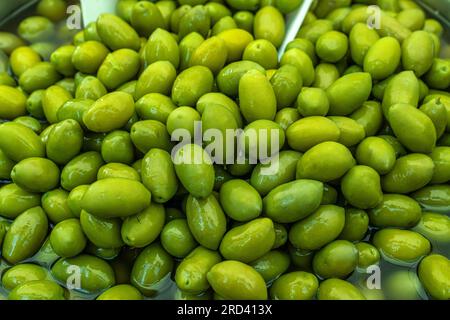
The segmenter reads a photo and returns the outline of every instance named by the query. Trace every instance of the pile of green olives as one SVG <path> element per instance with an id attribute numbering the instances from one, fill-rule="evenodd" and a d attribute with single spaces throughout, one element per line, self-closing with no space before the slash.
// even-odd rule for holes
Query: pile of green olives
<path id="1" fill-rule="evenodd" d="M 32 15 L 19 22 L 16 32 L 0 31 L 0 299 L 92 299 L 105 300 L 174 299 L 277 300 L 450 299 L 450 59 L 445 54 L 442 24 L 427 17 L 423 9 L 412 0 L 357 0 L 315 1 L 296 37 L 278 60 L 278 52 L 286 34 L 286 15 L 300 7 L 302 0 L 172 0 L 153 1 L 119 0 L 115 14 L 104 13 L 82 30 L 71 30 L 66 23 L 66 0 L 41 0 Z M 272 164 L 263 159 L 223 164 L 216 163 L 208 149 L 213 141 L 186 141 L 181 147 L 173 137 L 181 129 L 195 137 L 196 123 L 202 123 L 202 129 L 241 130 L 246 137 L 255 130 L 258 142 L 272 142 L 266 131 L 277 133 L 278 146 L 271 149 L 277 170 L 267 170 Z M 367 286 L 370 275 L 380 279 L 378 285 Z M 237 138 L 221 142 L 235 149 Z M 379 12 L 373 17 L 374 4 Z M 193 154 L 196 161 L 186 161 Z"/>

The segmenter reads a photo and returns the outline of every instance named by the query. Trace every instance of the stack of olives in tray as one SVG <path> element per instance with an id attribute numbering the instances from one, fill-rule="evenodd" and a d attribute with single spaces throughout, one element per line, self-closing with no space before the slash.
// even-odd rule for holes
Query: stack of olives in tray
<path id="1" fill-rule="evenodd" d="M 277 56 L 286 32 L 286 16 L 301 6 L 301 0 L 199 0 L 155 1 L 119 0 L 115 14 L 102 14 L 98 20 L 74 32 L 67 23 L 65 0 L 41 0 L 32 14 L 18 23 L 12 32 L 0 31 L 0 253 L 1 297 L 5 299 L 258 299 L 304 300 L 309 299 L 450 299 L 450 62 L 442 39 L 443 27 L 411 0 L 359 0 L 315 1 L 296 37 L 288 46 L 280 61 Z"/>

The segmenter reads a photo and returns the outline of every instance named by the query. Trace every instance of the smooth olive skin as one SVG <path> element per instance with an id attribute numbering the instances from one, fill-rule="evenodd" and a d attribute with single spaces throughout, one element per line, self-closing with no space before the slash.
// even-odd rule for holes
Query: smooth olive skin
<path id="1" fill-rule="evenodd" d="M 395 153 L 396 157 L 400 157 L 406 155 L 407 153 L 406 149 L 405 148 L 400 142 L 397 138 L 392 135 L 379 135 L 378 137 L 383 139 L 384 140 L 394 148 Z"/>
<path id="2" fill-rule="evenodd" d="M 262 275 L 266 283 L 270 284 L 279 277 L 287 271 L 290 265 L 290 258 L 288 253 L 276 250 L 272 250 L 262 256 L 251 263 L 251 266 Z"/>
<path id="3" fill-rule="evenodd" d="M 319 286 L 319 282 L 316 276 L 310 273 L 302 271 L 297 271 L 295 272 L 287 273 L 283 275 L 274 282 L 270 289 L 270 297 L 275 300 L 312 300 L 316 294 Z"/>
<path id="4" fill-rule="evenodd" d="M 447 258 L 441 255 L 433 254 L 424 258 L 419 265 L 418 273 L 420 281 L 424 286 L 426 290 L 434 299 L 441 300 L 448 300 L 450 297 L 449 287 L 450 283 L 450 276 L 449 272 L 450 262 Z"/>
<path id="5" fill-rule="evenodd" d="M 410 228 L 416 225 L 422 217 L 422 211 L 418 203 L 408 196 L 397 194 L 384 194 L 382 201 L 378 206 L 368 211 L 370 219 L 371 225 L 382 228 L 387 227 L 393 227 Z"/>
<path id="6" fill-rule="evenodd" d="M 10 225 L 6 220 L 2 221 L 4 220 L 0 221 L 0 248 L 2 244 L 5 236 L 9 228 Z"/>
<path id="7" fill-rule="evenodd" d="M 106 249 L 118 248 L 122 246 L 123 244 L 121 233 L 120 234 L 122 221 L 118 218 L 114 219 L 106 219 L 97 217 L 83 210 L 80 215 L 80 221 L 83 232 L 86 236 L 92 243 L 98 247 Z"/>
<path id="8" fill-rule="evenodd" d="M 211 92 L 202 96 L 197 102 L 196 107 L 197 111 L 201 114 L 203 114 L 207 106 L 211 104 L 217 104 L 225 108 L 232 113 L 238 126 L 241 127 L 243 126 L 243 122 L 241 112 L 240 114 L 239 108 L 236 102 L 232 99 L 222 93 L 216 92 Z"/>
<path id="9" fill-rule="evenodd" d="M 259 218 L 232 229 L 225 234 L 220 245 L 220 251 L 223 257 L 228 260 L 235 260 L 247 263 L 256 260 L 271 250 L 275 241 L 275 232 L 272 221 L 267 218 Z"/>
<path id="10" fill-rule="evenodd" d="M 307 250 L 316 250 L 337 238 L 344 228 L 345 214 L 344 208 L 332 205 L 324 205 L 319 207 L 316 211 L 303 220 L 296 223 L 292 226 L 289 232 L 289 241 L 297 248 Z"/>
<path id="11" fill-rule="evenodd" d="M 98 79 L 104 84 L 107 89 L 112 90 L 117 88 L 135 77 L 139 70 L 140 66 L 140 62 L 138 53 L 130 49 L 120 49 L 107 55 L 101 66 L 99 67 L 97 75 Z"/>
<path id="12" fill-rule="evenodd" d="M 391 107 L 397 104 L 408 104 L 412 106 L 417 106 L 419 101 L 419 91 L 420 93 L 419 83 L 416 77 L 412 71 L 403 71 L 396 75 L 389 81 L 382 97 L 382 106 L 383 112 L 386 117 L 389 117 Z"/>
<path id="13" fill-rule="evenodd" d="M 86 128 L 82 120 L 83 113 L 94 103 L 94 100 L 87 99 L 81 98 L 73 99 L 69 100 L 62 105 L 57 111 L 56 116 L 58 122 L 71 119 L 72 120 L 76 120 L 80 126 L 84 129 Z M 87 77 L 85 80 L 88 81 Z"/>
<path id="14" fill-rule="evenodd" d="M 325 90 L 330 86 L 339 78 L 340 74 L 335 65 L 331 64 L 323 63 L 317 65 L 314 71 L 315 73 L 315 78 L 313 84 L 312 82 L 312 86 L 320 89 Z M 329 108 L 329 104 L 328 106 L 328 110 L 327 111 L 325 107 L 321 111 L 325 110 L 328 112 Z"/>
<path id="15" fill-rule="evenodd" d="M 191 195 L 187 198 L 186 211 L 187 219 L 189 227 L 194 237 L 198 243 L 207 248 L 213 250 L 217 250 L 224 234 L 226 231 L 226 218 L 218 201 L 215 196 L 212 194 L 205 198 L 196 198 Z"/>
<path id="16" fill-rule="evenodd" d="M 120 178 L 109 178 L 107 179 L 99 180 L 91 185 L 83 197 L 82 208 L 92 214 L 102 218 L 127 217 L 138 213 L 150 205 L 151 199 L 151 194 L 142 183 L 132 180 Z M 125 191 L 127 195 L 124 194 Z"/>
<path id="17" fill-rule="evenodd" d="M 287 151 L 281 151 L 278 157 L 274 160 L 273 165 L 278 165 L 278 169 L 274 172 L 270 171 L 270 164 L 258 164 L 253 171 L 250 180 L 251 184 L 263 197 L 276 187 L 285 183 L 287 183 L 295 179 L 296 165 L 301 156 L 301 153 L 289 150 Z"/>
<path id="18" fill-rule="evenodd" d="M 370 73 L 372 78 L 377 80 L 384 79 L 388 77 L 395 72 L 400 62 L 401 58 L 401 48 L 399 42 L 395 38 L 391 37 L 383 37 L 375 42 L 369 49 L 367 53 L 364 58 L 364 71 Z"/>
<path id="19" fill-rule="evenodd" d="M 56 124 L 49 134 L 46 146 L 47 157 L 57 164 L 63 165 L 67 163 L 77 155 L 78 155 L 82 147 L 83 141 L 83 130 L 76 120 L 67 119 L 69 120 L 64 120 Z"/>
<path id="20" fill-rule="evenodd" d="M 274 120 L 277 108 L 277 102 L 275 93 L 271 84 L 264 74 L 256 70 L 252 69 L 243 75 L 239 83 L 239 96 L 241 112 L 246 120 L 250 123 L 256 120 L 264 119 L 269 120 Z"/>
<path id="21" fill-rule="evenodd" d="M 324 182 L 332 181 L 341 177 L 355 165 L 355 160 L 348 148 L 339 143 L 329 141 L 331 142 L 324 142 L 317 145 L 308 150 L 300 159 L 297 165 L 297 179 L 302 178 L 318 180 Z"/>
<path id="22" fill-rule="evenodd" d="M 16 162 L 32 157 L 43 157 L 45 154 L 45 147 L 39 138 L 39 136 L 30 129 L 21 124 L 13 122 L 7 122 L 0 125 L 0 135 L 2 138 L 0 141 L 0 147 L 7 157 L 13 161 Z"/>
<path id="23" fill-rule="evenodd" d="M 289 50 L 295 48 L 299 49 L 307 53 L 314 65 L 318 65 L 318 59 L 315 52 L 315 47 L 313 43 L 310 40 L 302 38 L 296 38 L 287 45 L 286 50 Z M 319 87 L 321 86 L 316 86 Z"/>
<path id="24" fill-rule="evenodd" d="M 395 134 L 403 145 L 414 152 L 423 153 L 430 153 L 436 144 L 436 132 L 433 123 L 429 117 L 419 110 L 410 105 L 397 104 L 391 107 L 389 111 L 389 118 L 390 124 Z"/>
<path id="25" fill-rule="evenodd" d="M 188 68 L 189 67 L 189 63 L 192 56 L 196 49 L 203 43 L 205 39 L 198 33 L 197 32 L 193 32 L 184 37 L 179 44 L 180 56 L 180 70 L 184 70 Z"/>
<path id="26" fill-rule="evenodd" d="M 291 125 L 295 122 L 300 119 L 300 115 L 297 109 L 288 107 L 280 110 L 276 113 L 274 121 L 284 130 L 285 130 Z"/>
<path id="27" fill-rule="evenodd" d="M 123 127 L 132 116 L 135 110 L 133 97 L 129 94 L 122 92 L 114 92 L 104 96 L 95 102 L 83 115 L 83 122 L 89 130 L 96 132 L 108 132 Z"/>
<path id="28" fill-rule="evenodd" d="M 102 43 L 98 41 L 87 41 L 82 43 L 75 47 L 75 50 L 72 55 L 72 63 L 77 70 L 86 74 L 95 74 L 105 59 L 109 52 L 108 48 Z"/>
<path id="29" fill-rule="evenodd" d="M 101 149 L 102 158 L 108 163 L 116 162 L 117 163 L 131 164 L 134 159 L 134 149 L 132 141 L 129 133 L 121 130 L 117 130 L 110 133 L 104 138 L 102 142 Z"/>
<path id="30" fill-rule="evenodd" d="M 449 64 L 448 60 L 444 59 L 435 58 L 432 65 L 430 70 L 426 73 L 425 77 L 425 81 L 427 85 L 435 89 L 444 90 L 450 85 L 450 73 L 448 72 Z"/>
<path id="31" fill-rule="evenodd" d="M 16 287 L 25 283 L 38 280 L 47 280 L 49 277 L 49 272 L 44 268 L 40 266 L 33 264 L 29 264 L 25 263 L 14 266 L 3 273 L 1 281 L 3 287 L 7 290 L 12 290 Z"/>
<path id="32" fill-rule="evenodd" d="M 13 122 L 21 124 L 31 129 L 36 133 L 38 134 L 42 131 L 42 127 L 43 127 L 39 121 L 39 120 L 36 119 L 30 116 L 19 116 L 13 120 Z"/>
<path id="33" fill-rule="evenodd" d="M 175 278 L 178 288 L 189 293 L 199 293 L 207 290 L 210 286 L 207 277 L 208 273 L 214 265 L 218 264 L 222 260 L 218 252 L 207 249 L 201 246 L 200 246 L 195 249 L 185 258 L 181 262 L 176 271 Z"/>
<path id="34" fill-rule="evenodd" d="M 65 300 L 64 293 L 64 289 L 53 281 L 47 280 L 36 280 L 34 281 L 26 282 L 14 288 L 10 293 L 8 297 L 9 300 Z"/>
<path id="35" fill-rule="evenodd" d="M 182 71 L 176 78 L 172 90 L 172 99 L 178 106 L 194 106 L 202 95 L 212 91 L 213 83 L 214 79 L 213 74 L 209 69 L 203 66 L 194 66 Z"/>
<path id="36" fill-rule="evenodd" d="M 359 164 L 363 165 L 368 166 L 376 170 L 380 175 L 384 175 L 390 172 L 393 168 L 395 164 L 396 160 L 395 150 L 389 143 L 382 139 L 378 137 L 368 137 L 361 142 L 358 146 L 356 150 L 356 159 Z"/>
<path id="37" fill-rule="evenodd" d="M 412 198 L 416 200 L 420 204 L 422 208 L 435 212 L 439 212 L 446 213 L 450 205 L 450 187 L 445 184 L 439 185 L 428 186 L 421 189 L 412 194 Z"/>
<path id="38" fill-rule="evenodd" d="M 53 124 L 57 122 L 57 114 L 59 110 L 62 106 L 64 104 L 71 99 L 72 99 L 72 95 L 65 89 L 60 86 L 54 85 L 46 89 L 43 95 L 42 100 L 42 105 L 45 116 L 48 122 Z"/>
<path id="39" fill-rule="evenodd" d="M 378 132 L 382 125 L 383 117 L 380 103 L 376 101 L 365 101 L 362 106 L 350 115 L 350 117 L 363 127 L 367 138 L 374 135 Z"/>
<path id="40" fill-rule="evenodd" d="M 179 258 L 183 258 L 189 255 L 198 245 L 191 232 L 190 232 L 188 224 L 186 219 L 181 218 L 177 218 L 167 223 L 162 230 L 160 238 L 162 245 L 167 252 L 173 256 Z"/>
<path id="41" fill-rule="evenodd" d="M 138 100 L 143 97 L 147 94 L 152 93 L 157 93 L 162 94 L 167 96 L 170 95 L 174 82 L 177 76 L 176 68 L 168 61 L 158 61 L 151 64 L 143 71 L 138 80 L 135 91 L 134 96 L 135 99 Z"/>
<path id="42" fill-rule="evenodd" d="M 297 98 L 297 107 L 300 114 L 305 117 L 312 116 L 326 116 L 330 108 L 330 103 L 328 99 L 327 95 L 325 91 L 321 86 L 317 88 L 302 88 Z"/>
<path id="43" fill-rule="evenodd" d="M 432 152 L 430 156 L 434 163 L 434 169 L 433 176 L 431 182 L 435 184 L 438 183 L 447 183 L 450 179 L 450 147 L 436 147 Z"/>
<path id="44" fill-rule="evenodd" d="M 323 196 L 322 199 L 321 204 L 324 205 L 331 204 L 335 204 L 337 203 L 338 193 L 336 189 L 330 185 L 326 184 L 324 184 Z"/>
<path id="45" fill-rule="evenodd" d="M 169 153 L 164 150 L 153 148 L 144 156 L 142 164 L 142 183 L 151 191 L 154 202 L 164 203 L 170 200 L 176 193 L 178 189 L 178 181 L 173 163 Z"/>
<path id="46" fill-rule="evenodd" d="M 435 166 L 432 159 L 428 156 L 421 154 L 409 154 L 409 155 L 399 158 L 390 172 L 382 178 L 382 187 L 385 192 L 406 194 L 417 190 L 427 185 L 431 180 L 433 176 Z"/>
<path id="47" fill-rule="evenodd" d="M 420 77 L 426 73 L 431 67 L 433 63 L 433 59 L 435 54 L 435 50 L 432 38 L 427 31 L 415 31 L 403 42 L 402 47 L 402 58 L 403 66 L 405 70 L 410 70 L 414 71 L 417 77 Z"/>
<path id="48" fill-rule="evenodd" d="M 212 192 L 214 185 L 214 170 L 211 159 L 207 153 L 200 146 L 193 144 L 188 144 L 178 149 L 175 155 L 174 164 L 176 173 L 182 184 L 189 192 L 192 195 L 196 197 L 207 197 Z"/>
<path id="49" fill-rule="evenodd" d="M 192 32 L 199 32 L 202 36 L 206 37 L 211 26 L 211 19 L 205 6 L 200 5 L 196 5 L 190 10 L 185 14 L 181 16 L 179 24 L 179 30 L 178 34 L 181 39 L 188 34 Z"/>
<path id="50" fill-rule="evenodd" d="M 417 232 L 429 239 L 441 243 L 446 243 L 450 242 L 450 219 L 447 215 L 429 212 L 423 212 L 422 217 L 418 224 L 414 227 L 413 231 Z"/>
<path id="51" fill-rule="evenodd" d="M 277 101 L 277 108 L 280 109 L 291 106 L 293 105 L 300 92 L 303 82 L 300 73 L 296 67 L 292 65 L 284 65 L 277 70 L 271 78 L 270 81 L 274 89 Z"/>
<path id="52" fill-rule="evenodd" d="M 147 153 L 150 149 L 155 148 L 164 149 L 162 150 L 170 151 L 172 147 L 169 134 L 168 134 L 166 126 L 162 123 L 158 121 L 154 120 L 145 120 L 143 121 L 138 121 L 132 124 L 130 131 L 130 136 L 133 143 L 139 151 L 143 153 Z"/>
<path id="53" fill-rule="evenodd" d="M 333 279 L 328 279 L 322 282 L 319 287 L 318 291 L 317 296 L 319 300 L 366 300 L 364 296 L 355 286 L 348 282 L 344 280 L 332 278 Z"/>
<path id="54" fill-rule="evenodd" d="M 170 114 L 176 107 L 169 97 L 161 94 L 155 93 L 152 93 L 145 95 L 136 102 L 136 111 L 140 117 L 145 120 L 157 120 L 163 123 L 163 124 L 167 124 L 167 119 Z"/>
<path id="55" fill-rule="evenodd" d="M 275 237 L 275 241 L 273 246 L 272 249 L 276 249 L 281 247 L 286 244 L 286 243 L 288 239 L 288 234 L 285 226 L 281 224 L 275 223 L 274 222 Z"/>
<path id="56" fill-rule="evenodd" d="M 314 68 L 313 63 L 309 55 L 301 50 L 296 48 L 294 48 L 285 52 L 281 59 L 280 64 L 282 66 L 290 64 L 296 67 L 300 73 L 303 80 L 303 86 L 310 86 L 314 82 L 315 76 L 315 72 Z"/>
<path id="57" fill-rule="evenodd" d="M 431 249 L 430 241 L 418 233 L 413 231 L 397 229 L 382 229 L 375 234 L 372 242 L 381 253 L 395 262 L 400 263 L 413 263 L 429 253 Z"/>
<path id="58" fill-rule="evenodd" d="M 212 267 L 210 271 L 207 274 L 208 281 L 215 292 L 226 299 L 239 300 L 266 300 L 268 295 L 265 282 L 261 275 L 251 267 L 241 262 L 230 260 L 228 261 L 221 262 Z"/>
<path id="59" fill-rule="evenodd" d="M 360 107 L 363 103 L 368 100 L 372 87 L 370 74 L 358 72 L 346 75 L 335 81 L 326 91 L 330 104 L 330 108 L 329 115 L 342 116 L 349 115 Z M 358 91 L 354 89 L 358 87 Z"/>
<path id="60" fill-rule="evenodd" d="M 159 27 L 163 27 L 165 23 L 162 15 L 160 11 L 157 6 L 153 3 L 142 2 L 140 3 L 138 2 L 132 6 L 131 15 L 130 19 L 131 25 L 141 36 L 148 37 L 152 34 L 153 31 Z"/>
<path id="61" fill-rule="evenodd" d="M 381 187 L 380 178 L 379 174 L 375 170 L 370 167 L 364 166 L 355 166 L 348 171 L 341 181 L 341 189 L 347 201 L 352 205 L 361 209 L 366 209 L 376 207 L 382 200 L 383 195 Z"/>
<path id="62" fill-rule="evenodd" d="M 3 241 L 2 252 L 2 257 L 12 264 L 14 264 L 30 257 L 38 251 L 46 236 L 48 228 L 48 220 L 45 213 L 41 207 L 36 207 L 29 209 L 19 215 L 14 221 L 7 232 Z"/>
<path id="63" fill-rule="evenodd" d="M 237 97 L 239 94 L 240 79 L 249 71 L 252 70 L 257 70 L 264 74 L 265 74 L 265 69 L 257 63 L 250 61 L 240 61 L 231 63 L 225 67 L 220 72 L 217 77 L 217 84 L 220 91 L 230 97 Z"/>
<path id="64" fill-rule="evenodd" d="M 76 187 L 82 185 L 88 185 L 95 182 L 97 177 L 97 173 L 100 168 L 104 163 L 102 158 L 100 154 L 94 151 L 83 153 L 77 156 L 64 166 L 61 173 L 61 186 L 65 189 L 69 191 L 73 190 Z"/>
<path id="65" fill-rule="evenodd" d="M 331 120 L 336 124 L 340 132 L 338 142 L 348 147 L 351 147 L 356 145 L 364 139 L 366 135 L 364 127 L 355 120 L 348 117 L 336 116 L 331 116 L 327 118 Z"/>
<path id="66" fill-rule="evenodd" d="M 159 235 L 163 229 L 165 221 L 165 211 L 162 205 L 152 203 L 150 206 L 138 214 L 127 218 L 123 222 L 121 229 L 121 233 L 124 243 L 131 247 L 142 248 L 152 243 Z"/>
<path id="67" fill-rule="evenodd" d="M 46 117 L 45 116 L 42 105 L 42 98 L 45 91 L 46 90 L 39 89 L 41 90 L 37 90 L 30 94 L 27 98 L 26 108 L 28 112 L 32 116 L 36 118 L 37 119 L 43 119 Z"/>
<path id="68" fill-rule="evenodd" d="M 75 289 L 92 294 L 98 293 L 114 285 L 115 283 L 115 277 L 113 269 L 108 263 L 101 259 L 87 254 L 82 254 L 72 258 L 61 258 L 52 266 L 51 271 L 53 277 L 57 280 L 68 285 L 73 284 L 71 279 L 75 274 L 75 272 L 79 272 L 80 276 L 80 287 Z"/>
<path id="69" fill-rule="evenodd" d="M 0 47 L 3 52 L 8 55 L 9 55 L 17 48 L 25 45 L 25 41 L 23 40 L 18 36 L 13 33 L 7 32 L 1 32 L 0 35 L 1 43 Z"/>
<path id="70" fill-rule="evenodd" d="M 283 129 L 278 124 L 271 120 L 261 119 L 252 122 L 245 127 L 243 136 L 241 137 L 244 141 L 247 158 L 248 157 L 251 163 L 256 160 L 262 160 L 268 157 L 275 157 L 285 143 L 285 134 Z"/>
<path id="71" fill-rule="evenodd" d="M 81 204 L 82 198 L 84 194 L 89 187 L 89 185 L 80 185 L 69 192 L 69 194 L 67 198 L 67 205 L 72 213 L 74 217 L 75 217 L 79 218 L 82 210 L 81 208 Z"/>
<path id="72" fill-rule="evenodd" d="M 276 222 L 283 223 L 292 223 L 307 217 L 317 209 L 318 209 L 321 203 L 323 194 L 323 183 L 313 180 L 301 179 L 285 184 L 283 184 L 273 189 L 263 200 L 265 214 Z"/>
<path id="73" fill-rule="evenodd" d="M 260 40 L 255 40 L 249 43 L 246 47 L 242 56 L 243 60 L 247 60 L 256 62 L 262 66 L 267 70 L 276 68 L 278 63 L 277 59 L 277 51 L 274 45 L 269 41 L 265 39 L 258 39 Z"/>
<path id="74" fill-rule="evenodd" d="M 62 257 L 72 257 L 77 255 L 82 252 L 85 247 L 87 242 L 80 223 L 79 219 L 67 219 L 56 224 L 52 231 L 50 235 L 50 240 L 52 247 L 56 254 Z"/>
<path id="75" fill-rule="evenodd" d="M 72 62 L 72 56 L 74 52 L 76 47 L 72 45 L 67 45 L 59 48 L 51 54 L 50 61 L 55 67 L 58 72 L 67 77 L 73 76 L 77 72 Z"/>
<path id="76" fill-rule="evenodd" d="M 225 41 L 221 38 L 217 36 L 213 36 L 205 41 L 197 47 L 193 53 L 189 62 L 190 66 L 201 65 L 207 67 L 216 75 L 224 66 L 227 60 L 228 53 L 227 48 Z"/>
<path id="77" fill-rule="evenodd" d="M 142 296 L 140 292 L 134 287 L 130 285 L 126 284 L 120 284 L 106 290 L 100 295 L 95 299 L 98 300 L 110 300 L 108 301 L 117 300 L 142 300 Z"/>
<path id="78" fill-rule="evenodd" d="M 377 248 L 370 244 L 365 242 L 359 242 L 355 244 L 355 245 L 358 251 L 358 267 L 361 268 L 366 268 L 372 265 L 374 265 L 378 263 L 380 259 L 380 254 Z"/>
<path id="79" fill-rule="evenodd" d="M 345 224 L 343 229 L 340 235 L 339 234 L 339 239 L 347 240 L 352 242 L 359 241 L 363 239 L 368 230 L 369 222 L 369 217 L 367 213 L 363 210 L 354 208 L 346 208 L 345 213 Z"/>
<path id="80" fill-rule="evenodd" d="M 2 85 L 0 85 L 0 91 L 1 95 L 0 102 L 0 117 L 3 119 L 7 119 L 12 120 L 20 116 L 25 115 L 26 111 L 26 96 L 21 92 L 18 89 Z"/>
<path id="81" fill-rule="evenodd" d="M 325 279 L 330 278 L 346 278 L 349 274 L 355 270 L 358 262 L 358 250 L 351 242 L 344 240 L 337 240 L 330 243 L 316 253 L 313 259 L 313 269 L 318 276 Z"/>
<path id="82" fill-rule="evenodd" d="M 317 40 L 315 48 L 317 54 L 319 58 L 326 62 L 336 63 L 337 62 L 344 58 L 347 53 L 349 45 L 348 39 L 346 35 L 340 32 L 336 31 L 330 31 L 321 35 Z"/>
<path id="83" fill-rule="evenodd" d="M 261 214 L 263 205 L 261 197 L 257 191 L 249 184 L 243 180 L 236 179 L 225 182 L 220 189 L 220 202 L 226 214 L 236 221 L 248 221 L 256 218 Z"/>
<path id="84" fill-rule="evenodd" d="M 64 220 L 74 218 L 74 216 L 71 211 L 68 205 L 67 198 L 68 200 L 69 193 L 62 189 L 54 189 L 44 194 L 41 199 L 42 206 L 47 215 L 49 219 L 52 223 L 56 224 Z"/>
<path id="85" fill-rule="evenodd" d="M 265 39 L 269 41 L 276 47 L 280 46 L 285 35 L 285 23 L 282 14 L 272 6 L 268 6 L 261 9 L 256 13 L 254 23 L 254 31 L 256 39 Z"/>
<path id="86" fill-rule="evenodd" d="M 135 261 L 131 273 L 131 284 L 137 288 L 144 296 L 151 296 L 155 294 L 160 290 L 163 290 L 166 285 L 167 287 L 167 280 L 173 270 L 174 262 L 172 257 L 162 248 L 160 244 L 156 243 L 145 248 L 139 255 Z"/>
<path id="87" fill-rule="evenodd" d="M 202 125 L 205 125 L 205 132 L 209 127 L 210 123 L 208 122 L 207 113 L 203 112 L 204 116 L 202 120 L 202 116 L 194 109 L 190 107 L 180 107 L 171 112 L 168 117 L 166 122 L 167 126 L 167 131 L 172 135 L 176 134 L 177 130 L 182 129 L 188 130 L 189 134 L 194 137 L 196 122 L 197 121 L 203 120 L 202 121 Z M 212 108 L 215 110 L 221 109 L 223 112 L 223 108 L 216 106 L 210 106 L 208 110 Z M 228 119 L 225 119 L 224 122 L 226 123 Z"/>
<path id="88" fill-rule="evenodd" d="M 338 141 L 340 136 L 340 131 L 337 125 L 329 119 L 321 116 L 311 116 L 299 120 L 295 122 L 286 130 L 286 134 L 289 145 L 291 148 L 297 151 L 304 152 L 321 143 L 328 141 Z"/>
<path id="89" fill-rule="evenodd" d="M 120 163 L 108 163 L 100 168 L 97 175 L 97 180 L 100 180 L 110 178 L 120 178 L 133 180 L 140 181 L 140 176 L 137 170 L 130 166 Z"/>
<path id="90" fill-rule="evenodd" d="M 30 93 L 36 90 L 42 89 L 46 89 L 61 79 L 60 74 L 56 71 L 55 67 L 48 62 L 40 62 L 29 69 L 22 73 L 19 79 L 19 84 L 26 92 Z"/>
<path id="91" fill-rule="evenodd" d="M 129 25 L 125 21 L 118 17 L 111 14 L 103 14 L 98 17 L 97 23 L 97 30 L 99 35 L 102 40 L 107 46 L 113 50 L 116 50 L 124 48 L 129 48 L 137 51 L 140 46 L 140 42 L 139 37 L 136 31 Z"/>
<path id="92" fill-rule="evenodd" d="M 422 105 L 419 109 L 427 115 L 432 121 L 434 125 L 436 133 L 437 138 L 441 138 L 445 131 L 448 121 L 446 105 L 441 102 L 439 98 L 434 99 Z"/>
<path id="93" fill-rule="evenodd" d="M 352 58 L 358 65 L 362 66 L 364 62 L 364 58 L 369 50 L 380 38 L 376 30 L 370 29 L 367 24 L 361 23 L 357 23 L 351 30 L 349 36 L 351 54 Z"/>
<path id="94" fill-rule="evenodd" d="M 0 188 L 0 216 L 10 219 L 15 219 L 19 215 L 28 209 L 41 205 L 41 198 L 39 194 L 32 193 L 24 190 L 15 184 L 11 183 L 4 186 Z"/>

